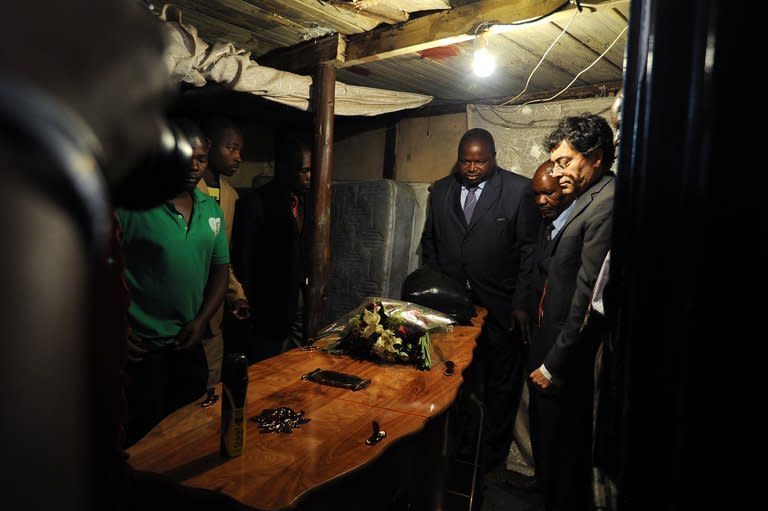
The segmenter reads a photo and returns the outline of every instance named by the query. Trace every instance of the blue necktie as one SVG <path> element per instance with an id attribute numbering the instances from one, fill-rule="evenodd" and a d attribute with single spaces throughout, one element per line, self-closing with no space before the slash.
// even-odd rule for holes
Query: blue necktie
<path id="1" fill-rule="evenodd" d="M 467 194 L 464 205 L 463 211 L 467 225 L 470 223 L 477 201 L 476 193 L 477 187 L 467 187 Z"/>

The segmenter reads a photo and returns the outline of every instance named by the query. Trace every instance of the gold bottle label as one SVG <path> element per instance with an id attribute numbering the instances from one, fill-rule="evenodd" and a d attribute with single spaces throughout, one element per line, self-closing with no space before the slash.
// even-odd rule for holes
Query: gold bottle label
<path id="1" fill-rule="evenodd" d="M 239 408 L 232 407 L 233 399 L 231 392 L 226 386 L 222 386 L 223 395 L 222 404 L 222 410 L 221 451 L 222 455 L 229 457 L 236 457 L 243 453 L 245 446 L 245 407 Z M 225 399 L 231 404 L 228 408 L 224 406 Z"/>

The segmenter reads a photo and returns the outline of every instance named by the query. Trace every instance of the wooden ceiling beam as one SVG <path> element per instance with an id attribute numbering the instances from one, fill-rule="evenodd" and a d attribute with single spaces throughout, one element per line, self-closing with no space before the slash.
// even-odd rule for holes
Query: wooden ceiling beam
<path id="1" fill-rule="evenodd" d="M 357 4 L 342 0 L 331 0 L 333 4 L 341 8 L 360 14 L 362 14 L 385 23 L 392 24 L 408 21 L 410 14 L 405 11 L 384 3 L 373 3 L 360 9 Z"/>
<path id="2" fill-rule="evenodd" d="M 338 33 L 315 40 L 303 43 L 287 48 L 277 49 L 258 59 L 259 65 L 271 67 L 282 70 L 302 74 L 307 74 L 313 72 L 318 64 L 326 62 L 333 62 L 338 68 L 343 62 L 347 39 Z"/>
<path id="3" fill-rule="evenodd" d="M 342 66 L 346 67 L 394 57 L 423 50 L 457 43 L 473 39 L 475 30 L 483 22 L 498 24 L 510 24 L 536 19 L 551 13 L 564 5 L 563 0 L 521 0 L 513 3 L 506 0 L 484 0 L 418 18 L 396 26 L 378 29 L 349 38 L 346 57 Z"/>

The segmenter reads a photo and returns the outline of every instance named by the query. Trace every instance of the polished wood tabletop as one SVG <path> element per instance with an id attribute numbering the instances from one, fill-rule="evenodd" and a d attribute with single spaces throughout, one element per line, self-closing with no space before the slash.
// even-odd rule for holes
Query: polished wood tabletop
<path id="1" fill-rule="evenodd" d="M 267 510 L 293 507 L 304 494 L 371 463 L 399 439 L 421 430 L 429 419 L 443 413 L 456 398 L 462 380 L 462 373 L 470 364 L 486 311 L 479 308 L 471 326 L 454 326 L 452 332 L 432 334 L 432 370 L 422 372 L 412 366 L 357 360 L 345 355 L 330 355 L 323 352 L 295 349 L 253 365 L 249 369 L 246 418 L 258 415 L 265 409 L 283 406 L 305 411 L 305 417 L 312 420 L 290 433 L 260 433 L 258 424 L 248 419 L 244 454 L 232 460 L 219 455 L 220 404 L 203 409 L 198 403 L 190 404 L 166 418 L 138 443 L 129 449 L 129 463 L 136 469 L 159 473 L 185 485 L 222 492 L 249 506 Z M 365 389 L 353 391 L 300 380 L 301 376 L 318 368 L 333 370 L 371 379 L 371 384 Z M 386 438 L 372 447 L 364 442 L 371 434 L 374 420 L 386 434 Z M 446 360 L 454 362 L 454 374 L 446 375 L 444 369 Z"/>

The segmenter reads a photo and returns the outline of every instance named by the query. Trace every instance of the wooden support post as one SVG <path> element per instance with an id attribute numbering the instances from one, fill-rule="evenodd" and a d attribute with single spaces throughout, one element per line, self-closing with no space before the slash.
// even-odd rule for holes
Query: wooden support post
<path id="1" fill-rule="evenodd" d="M 314 104 L 314 141 L 310 196 L 311 212 L 311 242 L 309 262 L 309 283 L 306 300 L 305 335 L 311 339 L 327 320 L 328 299 L 327 290 L 330 250 L 330 214 L 335 94 L 336 68 L 332 62 L 321 62 L 318 67 L 313 84 Z"/>

